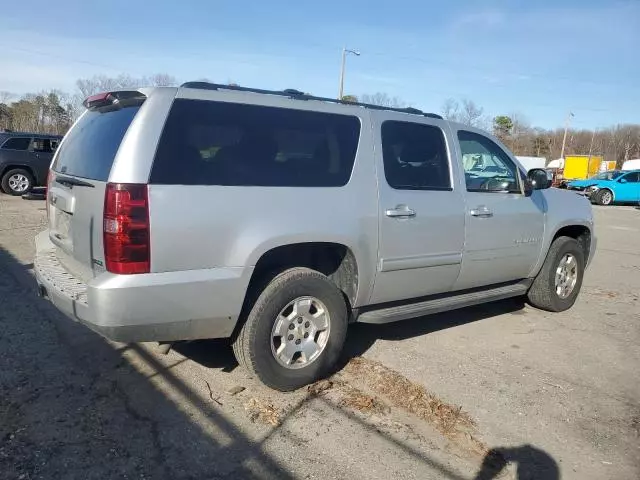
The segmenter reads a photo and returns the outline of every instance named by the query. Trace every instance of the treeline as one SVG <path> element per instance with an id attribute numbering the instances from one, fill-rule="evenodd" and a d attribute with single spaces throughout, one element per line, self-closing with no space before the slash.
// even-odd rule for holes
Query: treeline
<path id="1" fill-rule="evenodd" d="M 564 133 L 564 128 L 546 129 L 532 126 L 522 114 L 499 115 L 492 118 L 486 115 L 483 108 L 478 106 L 472 101 L 464 99 L 460 101 L 449 99 L 442 104 L 441 112 L 445 118 L 490 131 L 502 140 L 516 155 L 545 157 L 549 160 L 561 158 Z M 627 160 L 640 157 L 640 124 L 624 124 L 597 130 L 579 129 L 568 129 L 563 155 L 602 155 L 607 160 L 616 161 L 619 168 Z"/>
<path id="2" fill-rule="evenodd" d="M 70 93 L 54 90 L 17 96 L 0 91 L 0 129 L 46 133 L 64 134 L 83 110 L 82 101 L 89 95 L 110 90 L 143 86 L 170 86 L 178 84 L 175 77 L 161 72 L 147 77 L 133 77 L 125 74 L 115 77 L 100 75 L 77 80 L 75 91 Z M 500 115 L 493 117 L 486 114 L 484 109 L 468 99 L 459 100 L 447 99 L 441 107 L 441 113 L 445 118 L 494 132 L 516 155 L 545 157 L 549 160 L 561 157 L 564 129 L 560 128 L 550 130 L 531 126 L 522 114 Z M 608 160 L 616 160 L 619 166 L 626 160 L 640 157 L 640 124 L 624 124 L 595 131 L 568 129 L 564 154 L 602 155 Z M 405 107 L 410 105 L 398 97 L 391 97 L 383 91 L 371 94 L 347 95 L 342 98 L 347 101 L 358 101 L 391 107 Z"/>
<path id="3" fill-rule="evenodd" d="M 627 159 L 640 158 L 640 124 L 624 124 L 597 130 L 579 129 L 568 129 L 563 155 L 602 155 L 607 160 L 616 161 L 619 168 Z M 564 133 L 563 128 L 549 130 L 530 126 L 521 116 L 515 115 L 510 116 L 502 115 L 494 118 L 492 125 L 493 132 L 517 155 L 545 157 L 549 160 L 561 158 Z"/>
<path id="4" fill-rule="evenodd" d="M 82 102 L 86 97 L 100 92 L 125 88 L 133 88 L 143 86 L 168 86 L 176 84 L 176 79 L 168 74 L 159 73 L 148 77 L 134 77 L 127 75 L 112 77 L 97 75 L 90 78 L 76 80 L 76 90 L 71 93 L 54 90 L 25 94 L 18 98 L 10 92 L 0 91 L 0 131 L 4 130 L 21 131 L 40 133 L 64 134 L 83 110 Z"/>
<path id="5" fill-rule="evenodd" d="M 0 92 L 0 131 L 5 130 L 24 131 L 42 133 L 64 134 L 68 129 L 78 113 L 81 106 L 76 104 L 75 100 L 66 93 L 54 90 L 37 94 L 27 94 L 15 101 L 11 102 L 12 95 L 6 92 Z"/>

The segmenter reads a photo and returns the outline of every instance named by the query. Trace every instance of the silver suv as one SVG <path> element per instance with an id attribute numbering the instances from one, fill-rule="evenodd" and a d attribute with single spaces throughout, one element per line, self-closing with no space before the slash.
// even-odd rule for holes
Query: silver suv
<path id="1" fill-rule="evenodd" d="M 237 360 L 264 383 L 279 390 L 295 389 L 328 373 L 340 356 L 349 322 L 386 323 L 515 296 L 526 296 L 534 306 L 551 311 L 564 311 L 575 303 L 587 264 L 596 249 L 590 202 L 575 193 L 550 188 L 545 170 L 525 172 L 510 152 L 488 133 L 412 109 L 390 109 L 309 96 L 293 90 L 278 92 L 192 82 L 178 88 L 156 88 L 98 94 L 85 100 L 86 111 L 61 142 L 50 169 L 47 208 L 50 228 L 37 236 L 36 271 L 40 294 L 49 298 L 60 310 L 110 339 L 125 342 L 151 341 L 168 342 L 192 339 L 230 337 Z"/>

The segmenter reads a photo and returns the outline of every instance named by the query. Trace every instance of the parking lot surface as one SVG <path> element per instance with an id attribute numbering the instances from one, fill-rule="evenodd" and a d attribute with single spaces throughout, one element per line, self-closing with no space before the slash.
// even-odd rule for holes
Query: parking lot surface
<path id="1" fill-rule="evenodd" d="M 33 238 L 46 224 L 45 203 L 0 195 L 0 479 L 64 478 L 69 479 L 144 478 L 201 479 L 234 478 L 401 478 L 432 479 L 515 478 L 638 479 L 640 470 L 640 211 L 630 207 L 595 207 L 598 250 L 575 308 L 559 315 L 539 311 L 514 300 L 388 325 L 352 325 L 341 370 L 332 379 L 287 395 L 271 391 L 247 376 L 237 365 L 225 341 L 201 341 L 181 344 L 165 356 L 152 344 L 113 344 L 59 314 L 51 305 L 35 296 L 32 276 Z"/>

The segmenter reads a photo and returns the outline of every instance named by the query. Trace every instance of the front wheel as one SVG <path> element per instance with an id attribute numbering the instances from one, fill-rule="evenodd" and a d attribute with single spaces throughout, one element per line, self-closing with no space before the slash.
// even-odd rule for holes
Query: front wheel
<path id="1" fill-rule="evenodd" d="M 3 176 L 1 182 L 2 189 L 8 194 L 18 196 L 29 192 L 33 186 L 33 178 L 29 172 L 23 169 L 13 169 L 6 172 Z"/>
<path id="2" fill-rule="evenodd" d="M 534 306 L 541 309 L 554 312 L 564 311 L 572 307 L 576 300 L 583 280 L 585 260 L 583 251 L 580 245 L 575 239 L 568 237 L 558 237 L 552 243 L 542 268 L 536 277 L 527 295 L 530 303 Z"/>
<path id="3" fill-rule="evenodd" d="M 598 192 L 597 193 L 595 199 L 596 203 L 603 206 L 607 206 L 612 204 L 613 202 L 613 194 L 610 190 L 606 189 L 603 189 Z"/>
<path id="4" fill-rule="evenodd" d="M 278 275 L 266 286 L 253 305 L 245 321 L 233 341 L 233 351 L 239 363 L 269 387 L 283 391 L 293 390 L 317 380 L 330 372 L 337 362 L 346 338 L 348 314 L 346 303 L 341 291 L 325 276 L 318 272 L 307 268 L 292 268 Z"/>

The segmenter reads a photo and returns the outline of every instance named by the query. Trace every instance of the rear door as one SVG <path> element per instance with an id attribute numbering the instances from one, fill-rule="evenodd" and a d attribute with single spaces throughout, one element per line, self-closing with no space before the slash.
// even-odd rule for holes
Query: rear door
<path id="1" fill-rule="evenodd" d="M 46 181 L 47 173 L 52 161 L 53 155 L 52 139 L 48 138 L 34 138 L 31 150 L 32 150 L 32 163 L 37 185 L 43 185 Z"/>
<path id="2" fill-rule="evenodd" d="M 105 189 L 115 158 L 124 136 L 141 107 L 141 101 L 105 105 L 100 108 L 93 108 L 85 112 L 65 137 L 59 148 L 53 164 L 48 196 L 49 202 L 48 206 L 50 239 L 56 245 L 57 255 L 62 264 L 74 275 L 86 281 L 104 271 L 103 232 L 103 213 L 105 197 Z"/>
<path id="3" fill-rule="evenodd" d="M 382 112 L 374 116 L 375 144 L 383 146 L 376 154 L 379 195 L 379 254 L 375 284 L 370 303 L 378 303 L 413 298 L 450 291 L 459 274 L 464 240 L 464 197 L 459 185 L 453 180 L 459 178 L 459 170 L 449 161 L 455 154 L 450 131 L 442 120 L 419 117 L 412 118 L 406 115 Z"/>

